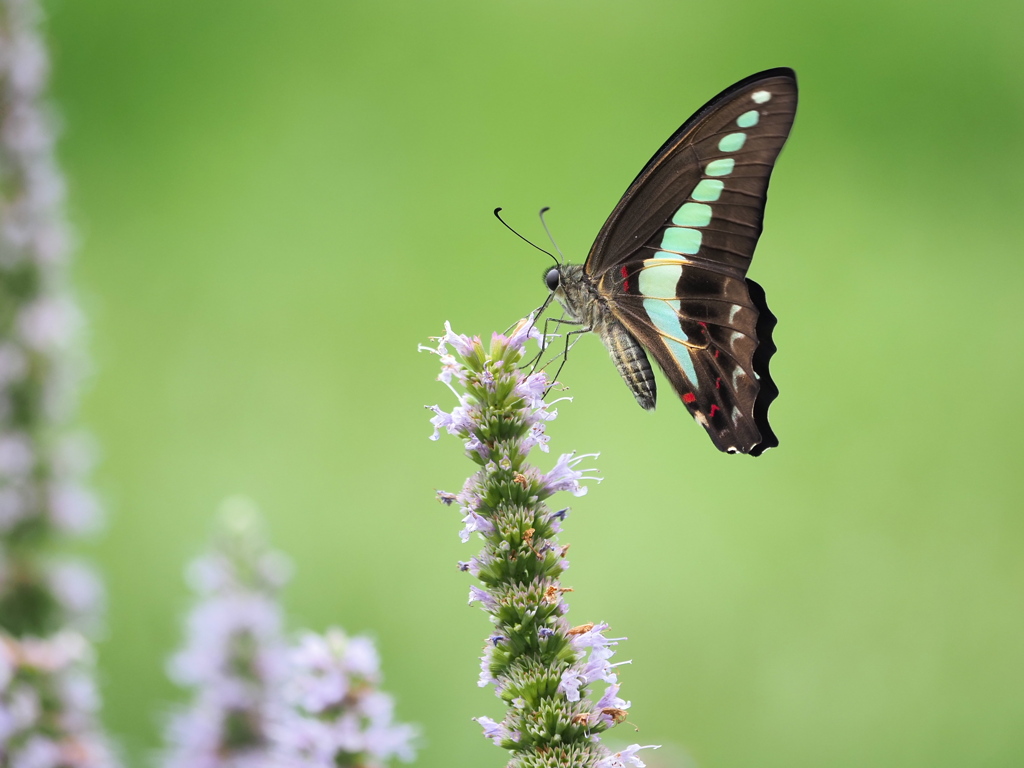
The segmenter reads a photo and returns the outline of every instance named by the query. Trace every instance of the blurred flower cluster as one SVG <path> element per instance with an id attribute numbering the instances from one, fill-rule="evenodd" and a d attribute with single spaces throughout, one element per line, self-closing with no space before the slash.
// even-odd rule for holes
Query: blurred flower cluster
<path id="1" fill-rule="evenodd" d="M 185 646 L 169 662 L 170 677 L 193 692 L 191 704 L 173 715 L 168 722 L 164 768 L 335 768 L 340 765 L 356 768 L 382 768 L 392 757 L 412 760 L 415 728 L 393 722 L 393 699 L 378 690 L 381 678 L 376 650 L 368 637 L 349 638 L 338 628 L 321 635 L 305 632 L 292 648 L 285 642 L 279 592 L 289 576 L 289 561 L 268 546 L 253 506 L 242 498 L 225 501 L 213 549 L 193 563 L 187 575 L 199 598 L 187 619 Z"/>
<path id="2" fill-rule="evenodd" d="M 243 498 L 225 501 L 213 549 L 190 565 L 187 576 L 199 599 L 187 617 L 185 646 L 170 660 L 168 674 L 177 683 L 194 691 L 191 706 L 173 715 L 168 724 L 168 752 L 164 761 L 165 768 L 213 768 L 217 766 L 269 766 L 269 731 L 279 690 L 285 678 L 286 658 L 282 613 L 277 594 L 288 578 L 290 567 L 281 555 L 267 548 L 254 511 Z"/>
<path id="3" fill-rule="evenodd" d="M 591 455 L 563 454 L 547 473 L 525 462 L 533 447 L 548 451 L 546 425 L 558 415 L 544 397 L 552 385 L 542 370 L 528 373 L 519 367 L 527 340 L 542 338 L 529 317 L 507 335 L 494 334 L 486 351 L 480 339 L 454 333 L 448 325 L 436 348 L 420 347 L 439 356 L 442 368 L 439 379 L 455 392 L 459 403 L 449 412 L 432 405 L 433 440 L 444 430 L 465 441 L 466 455 L 480 467 L 457 493 L 439 492 L 441 502 L 458 506 L 464 524 L 460 535 L 464 543 L 476 532 L 485 543 L 481 552 L 458 566 L 483 582 L 470 588 L 470 603 L 478 602 L 494 625 L 481 659 L 480 686 L 492 686 L 509 709 L 500 723 L 488 717 L 476 717 L 486 736 L 511 753 L 510 768 L 613 768 L 645 765 L 636 753 L 645 747 L 635 744 L 615 754 L 601 744 L 600 734 L 625 720 L 630 703 L 620 698 L 616 664 L 610 662 L 619 639 L 606 637 L 607 624 L 588 623 L 573 627 L 565 617 L 569 608 L 562 596 L 573 590 L 562 586 L 558 578 L 568 568 L 567 547 L 556 540 L 569 509 L 550 511 L 544 501 L 561 490 L 580 497 L 588 491 L 584 481 L 600 479 L 579 465 Z M 591 684 L 604 684 L 604 692 L 595 702 L 588 698 Z"/>
<path id="4" fill-rule="evenodd" d="M 63 181 L 55 163 L 53 122 L 43 101 L 48 78 L 48 55 L 38 31 L 41 13 L 36 0 L 0 0 L 0 764 L 14 768 L 110 768 L 118 763 L 98 723 L 99 698 L 94 681 L 93 648 L 83 632 L 94 632 L 101 623 L 103 590 L 99 579 L 88 566 L 62 553 L 69 540 L 97 527 L 100 507 L 84 482 L 93 458 L 90 440 L 71 431 L 80 372 L 79 316 L 67 284 L 68 235 L 62 213 Z"/>
<path id="5" fill-rule="evenodd" d="M 285 695 L 287 707 L 278 727 L 277 741 L 286 765 L 331 768 L 341 765 L 381 768 L 394 756 L 407 762 L 414 758 L 413 744 L 418 732 L 413 726 L 393 722 L 394 702 L 390 696 L 378 690 L 381 677 L 377 652 L 371 640 L 365 637 L 348 637 L 339 628 L 331 628 L 323 635 L 305 633 L 290 654 L 291 667 Z"/>
<path id="6" fill-rule="evenodd" d="M 81 563 L 57 559 L 52 552 L 63 540 L 96 528 L 100 508 L 83 481 L 91 466 L 92 452 L 89 440 L 71 432 L 68 426 L 74 414 L 78 375 L 83 367 L 76 338 L 81 324 L 67 284 L 67 233 L 61 213 L 63 184 L 54 162 L 54 135 L 42 99 L 48 75 L 47 54 L 37 30 L 38 8 L 34 0 L 1 0 L 0 5 L 0 627 L 13 634 L 43 636 L 96 615 L 102 594 L 99 582 Z"/>
<path id="7" fill-rule="evenodd" d="M 65 631 L 44 639 L 0 637 L 0 764 L 14 768 L 52 767 L 107 768 L 117 763 L 98 726 L 96 719 L 99 701 L 93 680 L 93 659 L 91 646 L 84 637 L 74 631 Z"/>

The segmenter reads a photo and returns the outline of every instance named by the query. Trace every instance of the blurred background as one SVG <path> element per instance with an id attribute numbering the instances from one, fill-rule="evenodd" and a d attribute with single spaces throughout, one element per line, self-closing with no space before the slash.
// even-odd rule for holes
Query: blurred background
<path id="1" fill-rule="evenodd" d="M 285 598 L 295 628 L 337 625 L 376 636 L 401 720 L 422 722 L 427 737 L 419 766 L 502 765 L 505 761 L 469 717 L 501 712 L 496 698 L 475 684 L 487 618 L 465 604 L 470 578 L 454 567 L 477 547 L 458 542 L 458 515 L 434 502 L 434 489 L 457 490 L 473 467 L 453 437 L 432 444 L 425 404 L 452 405 L 432 357 L 415 351 L 448 320 L 465 334 L 503 329 L 543 300 L 546 258 L 506 232 L 490 215 L 496 205 L 529 237 L 544 239 L 535 212 L 545 204 L 562 250 L 579 262 L 625 186 L 677 125 L 723 87 L 762 68 L 792 66 L 799 74 L 802 105 L 773 179 L 764 232 L 752 270 L 779 318 L 773 373 L 782 393 L 771 411 L 782 446 L 759 459 L 722 455 L 670 397 L 654 415 L 639 410 L 596 339 L 583 339 L 561 377 L 575 399 L 550 427 L 552 454 L 599 451 L 604 483 L 574 503 L 563 541 L 572 543 L 572 619 L 608 621 L 621 636 L 623 696 L 635 702 L 621 741 L 665 744 L 664 766 L 1004 766 L 1024 763 L 1024 536 L 1021 427 L 1024 152 L 1024 4 L 1009 1 L 978 4 L 775 2 L 374 2 L 235 0 L 53 0 L 46 5 L 72 217 L 80 242 L 74 279 L 91 325 L 92 378 L 82 413 L 104 456 L 95 480 L 109 508 L 109 529 L 90 548 L 110 584 L 109 627 L 100 662 L 108 725 L 140 766 L 157 746 L 161 711 L 178 696 L 163 674 L 188 599 L 181 568 L 205 545 L 215 508 L 226 495 L 245 493 L 264 509 L 275 544 L 290 554 L 298 570 Z"/>

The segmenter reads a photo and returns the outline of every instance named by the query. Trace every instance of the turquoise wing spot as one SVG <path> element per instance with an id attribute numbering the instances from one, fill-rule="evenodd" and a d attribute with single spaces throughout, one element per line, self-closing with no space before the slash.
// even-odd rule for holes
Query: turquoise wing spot
<path id="1" fill-rule="evenodd" d="M 681 206 L 672 219 L 672 223 L 678 226 L 687 227 L 700 227 L 707 226 L 710 222 L 712 214 L 711 206 L 701 203 L 687 202 Z"/>
<path id="2" fill-rule="evenodd" d="M 648 297 L 656 297 L 674 299 L 677 291 L 677 285 L 682 273 L 682 264 L 659 264 L 654 260 L 650 259 L 645 261 L 645 267 L 639 272 L 639 289 L 641 294 Z M 663 256 L 671 258 L 674 254 L 667 254 Z M 647 302 L 645 298 L 645 308 Z"/>
<path id="3" fill-rule="evenodd" d="M 742 132 L 738 132 L 729 134 L 721 139 L 718 145 L 718 150 L 725 152 L 735 152 L 741 149 L 745 142 L 746 134 Z"/>
<path id="4" fill-rule="evenodd" d="M 736 161 L 732 158 L 720 158 L 709 163 L 705 170 L 706 175 L 711 176 L 725 176 L 732 172 Z"/>
<path id="5" fill-rule="evenodd" d="M 682 265 L 658 263 L 656 259 L 648 259 L 639 275 L 639 286 L 641 293 L 648 297 L 665 297 L 663 298 L 643 298 L 643 307 L 654 326 L 665 336 L 664 340 L 671 353 L 685 373 L 694 388 L 698 388 L 698 380 L 692 359 L 686 346 L 676 340 L 689 340 L 682 328 L 679 315 L 680 301 L 675 298 L 678 283 L 683 271 Z"/>
<path id="6" fill-rule="evenodd" d="M 656 328 L 665 335 L 664 340 L 670 351 L 683 369 L 695 389 L 698 387 L 698 380 L 689 351 L 686 346 L 676 339 L 689 339 L 682 329 L 678 313 L 680 304 L 678 300 L 670 301 L 655 299 L 644 299 L 643 304 L 645 310 Z"/>
<path id="7" fill-rule="evenodd" d="M 675 340 L 666 338 L 664 340 L 670 351 L 683 369 L 687 376 L 691 385 L 695 391 L 699 391 L 699 380 L 696 373 L 690 353 L 686 347 Z"/>
<path id="8" fill-rule="evenodd" d="M 722 192 L 724 185 L 723 181 L 716 179 L 704 179 L 697 184 L 691 196 L 695 200 L 706 202 L 714 202 L 718 200 Z"/>
<path id="9" fill-rule="evenodd" d="M 664 233 L 660 247 L 665 250 L 691 255 L 699 253 L 702 240 L 702 233 L 698 230 L 679 227 L 668 227 Z"/>
<path id="10" fill-rule="evenodd" d="M 659 331 L 679 339 L 687 338 L 682 330 L 678 313 L 680 302 L 676 300 L 644 299 L 643 304 L 645 311 Z"/>
<path id="11" fill-rule="evenodd" d="M 759 112 L 756 110 L 751 110 L 740 115 L 736 122 L 739 127 L 744 128 L 749 128 L 754 126 L 758 123 L 759 117 Z"/>

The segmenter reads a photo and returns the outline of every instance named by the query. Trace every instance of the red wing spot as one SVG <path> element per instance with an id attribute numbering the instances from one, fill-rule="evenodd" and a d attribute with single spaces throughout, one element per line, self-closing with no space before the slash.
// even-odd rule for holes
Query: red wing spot
<path id="1" fill-rule="evenodd" d="M 716 378 L 716 389 L 720 389 L 721 384 L 721 380 L 720 378 Z"/>
<path id="2" fill-rule="evenodd" d="M 715 349 L 714 356 L 715 359 L 718 359 L 720 354 L 720 350 L 719 349 Z"/>
<path id="3" fill-rule="evenodd" d="M 682 399 L 684 403 L 690 404 L 696 401 L 696 398 L 694 394 L 688 392 L 682 395 Z"/>
<path id="4" fill-rule="evenodd" d="M 706 332 L 707 328 L 707 323 L 699 320 L 698 325 L 701 326 Z"/>
<path id="5" fill-rule="evenodd" d="M 712 419 L 714 418 L 716 413 L 720 410 L 717 405 L 713 404 L 712 403 L 710 410 L 710 416 Z"/>
<path id="6" fill-rule="evenodd" d="M 628 293 L 630 289 L 629 284 L 628 276 L 629 274 L 627 265 L 622 265 L 620 272 L 624 280 L 623 285 L 624 291 Z"/>

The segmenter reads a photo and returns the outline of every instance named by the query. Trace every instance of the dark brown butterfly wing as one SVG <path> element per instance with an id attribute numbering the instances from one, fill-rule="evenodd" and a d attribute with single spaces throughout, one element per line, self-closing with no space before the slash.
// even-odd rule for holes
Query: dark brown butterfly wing
<path id="1" fill-rule="evenodd" d="M 769 177 L 795 117 L 797 90 L 794 72 L 786 68 L 756 74 L 725 90 L 689 119 L 662 147 L 633 182 L 601 230 L 584 267 L 596 281 L 612 312 L 654 356 L 684 403 L 722 451 L 758 454 L 779 443 L 768 423 L 767 408 L 777 391 L 767 368 L 774 346 L 770 335 L 775 322 L 759 286 L 745 278 L 761 230 Z"/>

